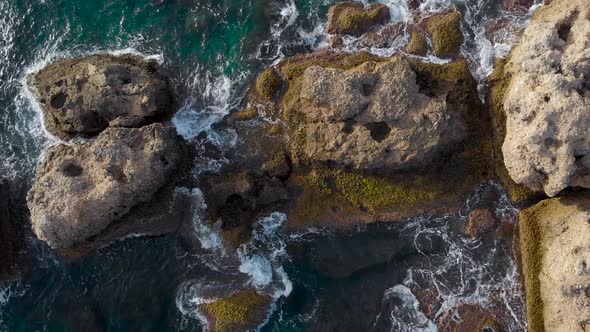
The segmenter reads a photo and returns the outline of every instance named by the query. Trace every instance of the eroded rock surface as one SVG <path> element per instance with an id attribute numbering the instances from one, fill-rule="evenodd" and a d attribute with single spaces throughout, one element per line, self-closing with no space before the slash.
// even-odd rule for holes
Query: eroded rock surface
<path id="1" fill-rule="evenodd" d="M 52 64 L 28 77 L 28 81 L 45 114 L 45 127 L 53 134 L 64 139 L 77 135 L 92 136 L 96 135 L 108 127 L 137 127 L 166 119 L 174 111 L 172 94 L 165 79 L 158 73 L 156 64 L 133 55 L 116 56 L 105 54 L 100 54 L 82 58 L 63 60 Z"/>
<path id="2" fill-rule="evenodd" d="M 590 2 L 583 0 L 561 1 L 554 0 L 548 5 L 538 10 L 525 32 L 521 42 L 513 51 L 507 70 L 512 77 L 504 102 L 504 108 L 507 116 L 506 127 L 507 133 L 502 149 L 506 166 L 510 175 L 516 182 L 527 186 L 534 190 L 544 190 L 547 195 L 554 196 L 564 189 L 570 187 L 579 187 L 590 188 L 590 89 L 590 8 Z"/>
<path id="3" fill-rule="evenodd" d="M 306 141 L 302 152 L 311 160 L 330 161 L 362 170 L 376 170 L 380 169 L 397 170 L 423 166 L 430 163 L 437 154 L 448 151 L 466 136 L 466 126 L 460 114 L 460 106 L 447 102 L 447 93 L 444 89 L 434 90 L 425 85 L 413 70 L 408 60 L 398 56 L 389 62 L 378 63 L 370 62 L 349 70 L 344 70 L 312 66 L 304 71 L 300 97 L 305 120 Z"/>
<path id="4" fill-rule="evenodd" d="M 127 213 L 135 206 L 151 199 L 154 194 L 169 181 L 171 176 L 181 159 L 179 145 L 175 129 L 168 124 L 154 124 L 140 128 L 108 128 L 91 143 L 80 145 L 58 145 L 48 149 L 43 160 L 37 169 L 36 181 L 27 198 L 30 210 L 33 229 L 39 238 L 45 241 L 53 248 L 64 249 L 98 234 Z"/>
<path id="5" fill-rule="evenodd" d="M 527 311 L 530 331 L 553 331 L 589 331 L 590 325 L 590 197 L 586 194 L 546 200 L 521 212 L 520 217 L 523 260 L 527 294 Z"/>

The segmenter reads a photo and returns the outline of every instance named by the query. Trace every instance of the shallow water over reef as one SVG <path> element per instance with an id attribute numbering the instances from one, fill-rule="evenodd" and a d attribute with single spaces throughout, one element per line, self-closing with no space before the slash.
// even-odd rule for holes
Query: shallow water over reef
<path id="1" fill-rule="evenodd" d="M 259 221 L 258 236 L 238 253 L 219 252 L 216 236 L 195 217 L 195 228 L 201 241 L 197 244 L 192 236 L 175 235 L 157 238 L 132 238 L 114 244 L 79 262 L 63 262 L 31 234 L 27 234 L 26 250 L 32 266 L 21 281 L 0 285 L 0 331 L 200 331 L 203 327 L 194 301 L 224 294 L 247 283 L 278 298 L 262 331 L 434 331 L 437 317 L 461 303 L 502 307 L 509 331 L 526 331 L 519 279 L 511 252 L 510 239 L 491 233 L 474 242 L 460 233 L 468 213 L 474 207 L 492 208 L 507 224 L 513 223 L 514 210 L 497 184 L 487 183 L 476 189 L 457 214 L 417 217 L 403 224 L 379 223 L 341 234 L 315 228 L 303 234 L 286 234 L 282 229 L 281 212 Z M 200 139 L 199 133 L 208 132 L 206 139 L 220 148 L 236 139 L 233 133 L 217 132 L 211 126 L 236 108 L 259 71 L 285 57 L 326 47 L 330 38 L 325 34 L 326 12 L 336 0 L 137 0 L 113 1 L 57 0 L 0 0 L 0 136 L 0 175 L 27 184 L 31 182 L 35 166 L 45 146 L 56 143 L 42 128 L 39 111 L 26 88 L 24 76 L 54 60 L 100 52 L 133 52 L 157 59 L 172 81 L 180 103 L 174 123 L 180 133 L 188 139 Z M 492 67 L 494 57 L 508 52 L 513 39 L 508 31 L 494 42 L 487 39 L 484 25 L 507 20 L 514 26 L 525 24 L 528 13 L 505 15 L 494 0 L 425 0 L 420 10 L 437 11 L 456 5 L 464 15 L 462 26 L 467 38 L 463 51 L 482 86 Z M 417 288 L 436 290 L 439 306 L 433 320 L 425 316 L 410 291 Z M 403 0 L 386 0 L 394 20 L 409 20 L 407 3 Z M 194 174 L 216 170 L 225 160 L 201 160 Z M 367 51 L 388 56 L 400 51 L 396 42 L 389 47 Z M 358 41 L 353 38 L 344 41 L 346 51 L 358 51 Z"/>

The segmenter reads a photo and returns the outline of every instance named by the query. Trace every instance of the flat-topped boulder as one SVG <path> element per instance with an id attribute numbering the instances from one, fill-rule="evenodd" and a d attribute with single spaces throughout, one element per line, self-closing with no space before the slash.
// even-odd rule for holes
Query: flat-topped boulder
<path id="1" fill-rule="evenodd" d="M 328 14 L 328 22 L 327 31 L 331 34 L 344 34 L 356 36 L 360 36 L 375 26 L 387 23 L 390 19 L 390 12 L 388 7 L 383 4 L 374 4 L 367 8 L 364 8 L 363 4 L 355 2 L 343 2 L 330 7 Z"/>
<path id="2" fill-rule="evenodd" d="M 468 106 L 447 100 L 448 89 L 432 89 L 423 83 L 412 67 L 410 61 L 402 57 L 396 57 L 386 62 L 367 62 L 360 66 L 347 70 L 314 66 L 307 68 L 303 74 L 300 96 L 302 106 L 300 110 L 305 116 L 305 144 L 301 147 L 306 159 L 326 162 L 330 161 L 359 170 L 372 170 L 385 169 L 389 171 L 421 167 L 431 164 L 436 157 L 451 150 L 467 136 L 467 126 L 462 116 Z"/>
<path id="3" fill-rule="evenodd" d="M 81 58 L 60 60 L 28 76 L 28 83 L 32 90 L 44 113 L 45 126 L 49 132 L 63 139 L 67 139 L 77 135 L 88 137 L 94 136 L 108 127 L 124 127 L 133 128 L 168 119 L 174 113 L 173 95 L 165 78 L 158 72 L 157 63 L 147 60 L 135 55 L 116 56 L 107 54 L 99 54 Z"/>
<path id="4" fill-rule="evenodd" d="M 534 190 L 543 191 L 550 196 L 554 196 L 568 187 L 590 188 L 590 86 L 590 66 L 588 50 L 590 49 L 590 2 L 583 0 L 554 0 L 550 4 L 538 9 L 525 31 L 520 43 L 512 52 L 506 68 L 506 73 L 512 77 L 504 98 L 503 107 L 506 114 L 506 135 L 502 149 L 506 167 L 511 177 L 516 183 L 523 184 Z"/>
<path id="5" fill-rule="evenodd" d="M 49 148 L 37 169 L 36 179 L 27 199 L 30 210 L 33 229 L 39 239 L 46 241 L 52 247 L 58 249 L 66 249 L 97 235 L 113 223 L 123 217 L 135 206 L 149 201 L 158 190 L 168 183 L 181 160 L 181 152 L 175 129 L 168 124 L 157 123 L 140 128 L 109 128 L 103 132 L 94 140 L 86 144 L 72 145 L 58 145 Z"/>

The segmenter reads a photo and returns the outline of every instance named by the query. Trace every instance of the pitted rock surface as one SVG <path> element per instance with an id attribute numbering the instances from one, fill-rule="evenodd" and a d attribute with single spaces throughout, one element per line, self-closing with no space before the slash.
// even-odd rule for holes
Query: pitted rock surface
<path id="1" fill-rule="evenodd" d="M 115 56 L 106 54 L 101 54 L 80 58 L 63 60 L 50 65 L 28 77 L 28 83 L 44 112 L 45 125 L 49 132 L 63 139 L 67 139 L 79 134 L 87 137 L 96 135 L 108 127 L 138 127 L 167 119 L 174 111 L 172 93 L 165 78 L 158 73 L 156 64 L 134 55 Z"/>
<path id="2" fill-rule="evenodd" d="M 515 182 L 525 185 L 535 190 L 544 190 L 547 195 L 552 196 L 569 187 L 579 187 L 590 188 L 590 90 L 590 16 L 590 2 L 583 0 L 554 1 L 538 10 L 525 32 L 521 42 L 514 50 L 507 68 L 508 72 L 512 77 L 504 102 L 507 119 L 506 125 L 507 133 L 503 147 L 504 160 L 509 173 Z"/>
<path id="3" fill-rule="evenodd" d="M 447 93 L 443 90 L 428 90 L 418 84 L 417 76 L 405 58 L 398 57 L 388 62 L 380 63 L 368 62 L 349 70 L 344 70 L 312 66 L 304 72 L 301 94 L 302 113 L 306 116 L 304 131 L 306 139 L 303 150 L 306 157 L 312 160 L 331 162 L 361 170 L 377 170 L 382 169 L 395 170 L 426 166 L 439 154 L 450 150 L 467 136 L 466 126 L 457 107 L 447 101 Z"/>
<path id="4" fill-rule="evenodd" d="M 49 148 L 37 170 L 36 180 L 27 198 L 33 229 L 38 237 L 54 248 L 61 249 L 70 247 L 100 233 L 112 223 L 122 217 L 138 204 L 149 201 L 156 192 L 167 183 L 181 159 L 180 150 L 175 129 L 167 124 L 154 124 L 140 128 L 110 128 L 101 133 L 95 140 L 87 144 L 71 145 L 59 145 Z"/>

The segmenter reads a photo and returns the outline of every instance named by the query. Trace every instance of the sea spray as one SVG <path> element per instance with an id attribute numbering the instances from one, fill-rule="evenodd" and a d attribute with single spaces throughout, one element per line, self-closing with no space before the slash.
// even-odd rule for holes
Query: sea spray
<path id="1" fill-rule="evenodd" d="M 202 215 L 205 207 L 200 189 L 194 189 L 190 192 L 194 199 L 194 203 L 200 206 L 193 210 L 197 216 L 193 218 L 194 227 L 202 247 L 207 253 L 200 258 L 206 259 L 205 264 L 222 275 L 214 274 L 210 278 L 204 277 L 198 280 L 190 280 L 183 283 L 177 291 L 176 304 L 182 314 L 197 319 L 203 324 L 208 323 L 202 311 L 202 304 L 211 303 L 221 298 L 229 296 L 240 289 L 252 287 L 260 294 L 270 296 L 275 301 L 282 297 L 287 297 L 293 289 L 292 283 L 282 265 L 288 258 L 286 246 L 280 231 L 282 224 L 287 220 L 284 213 L 274 212 L 269 216 L 258 219 L 255 224 L 251 239 L 237 248 L 235 252 L 225 252 L 217 231 L 204 222 Z M 186 193 L 188 189 L 178 189 Z M 272 308 L 276 308 L 273 302 Z"/>
<path id="2" fill-rule="evenodd" d="M 274 212 L 268 217 L 259 219 L 256 223 L 252 238 L 249 242 L 240 246 L 237 250 L 240 261 L 239 271 L 250 276 L 249 283 L 253 286 L 262 294 L 268 295 L 274 298 L 286 297 L 292 292 L 292 283 L 289 279 L 282 266 L 284 260 L 288 258 L 286 250 L 286 245 L 279 233 L 280 226 L 288 219 L 284 213 Z"/>

